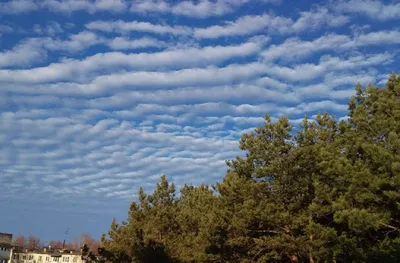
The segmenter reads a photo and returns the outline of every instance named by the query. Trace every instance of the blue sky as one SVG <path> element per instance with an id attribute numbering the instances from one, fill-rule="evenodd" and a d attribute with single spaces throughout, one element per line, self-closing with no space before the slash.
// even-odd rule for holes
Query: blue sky
<path id="1" fill-rule="evenodd" d="M 347 104 L 356 83 L 384 85 L 389 72 L 400 70 L 399 56 L 400 38 L 400 3 L 395 1 L 355 0 L 323 1 L 257 0 L 208 0 L 176 1 L 154 0 L 51 0 L 35 1 L 0 1 L 0 186 L 0 232 L 40 236 L 43 241 L 63 238 L 63 232 L 70 227 L 71 238 L 87 231 L 96 237 L 107 230 L 113 216 L 123 220 L 127 213 L 129 202 L 135 199 L 139 186 L 150 192 L 162 173 L 179 187 L 186 183 L 213 183 L 221 179 L 226 171 L 225 160 L 242 154 L 238 148 L 238 140 L 241 134 L 263 123 L 262 116 L 267 112 L 274 118 L 287 115 L 297 125 L 306 113 L 311 119 L 316 113 L 326 111 L 342 118 L 346 116 Z"/>

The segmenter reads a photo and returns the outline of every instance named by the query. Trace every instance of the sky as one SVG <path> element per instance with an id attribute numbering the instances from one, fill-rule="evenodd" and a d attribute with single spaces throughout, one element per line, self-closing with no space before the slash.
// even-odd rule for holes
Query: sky
<path id="1" fill-rule="evenodd" d="M 69 239 L 85 232 L 97 237 L 108 229 L 113 217 L 123 221 L 127 216 L 129 203 L 136 198 L 140 186 L 150 193 L 163 173 L 179 188 L 185 184 L 212 184 L 222 179 L 226 172 L 225 160 L 244 155 L 237 146 L 241 134 L 263 124 L 263 117 L 267 112 L 274 119 L 287 115 L 296 126 L 306 114 L 312 120 L 318 112 L 334 114 L 339 119 L 346 118 L 347 104 L 357 83 L 384 86 L 389 73 L 400 70 L 400 1 L 354 0 L 308 1 L 286 0 L 192 0 L 178 1 L 156 0 L 18 0 L 8 1 L 0 0 L 0 232 L 38 236 L 45 242 L 54 239 L 63 240 L 65 230 L 69 228 Z"/>

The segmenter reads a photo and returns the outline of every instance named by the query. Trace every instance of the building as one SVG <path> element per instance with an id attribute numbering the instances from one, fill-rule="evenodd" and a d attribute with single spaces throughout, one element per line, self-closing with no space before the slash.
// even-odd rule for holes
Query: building
<path id="1" fill-rule="evenodd" d="M 30 250 L 20 247 L 12 245 L 12 234 L 0 233 L 0 263 L 51 263 L 55 262 L 66 263 L 85 263 L 85 260 L 82 259 L 82 250 L 70 250 L 50 247 L 41 249 L 34 250 Z"/>
<path id="2" fill-rule="evenodd" d="M 54 262 L 67 263 L 84 263 L 84 259 L 83 261 L 81 251 L 74 251 L 61 249 L 44 248 L 40 250 L 34 250 L 32 251 L 24 249 L 16 249 L 12 255 L 12 259 L 10 263 L 50 263 Z"/>
<path id="3" fill-rule="evenodd" d="M 0 263 L 11 263 L 12 253 L 13 255 L 12 238 L 12 234 L 4 233 L 0 233 Z"/>

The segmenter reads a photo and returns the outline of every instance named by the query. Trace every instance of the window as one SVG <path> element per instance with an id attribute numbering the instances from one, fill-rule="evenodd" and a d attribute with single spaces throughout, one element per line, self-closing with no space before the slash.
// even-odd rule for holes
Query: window
<path id="1" fill-rule="evenodd" d="M 73 262 L 77 262 L 77 257 L 74 257 L 73 260 Z"/>
<path id="2" fill-rule="evenodd" d="M 49 257 L 46 256 L 46 261 L 49 261 Z"/>
<path id="3" fill-rule="evenodd" d="M 28 260 L 33 260 L 34 256 L 33 255 L 29 255 Z"/>
<path id="4" fill-rule="evenodd" d="M 53 257 L 53 262 L 59 262 L 59 258 L 57 257 Z"/>
<path id="5" fill-rule="evenodd" d="M 63 262 L 69 262 L 69 257 L 63 257 Z"/>
<path id="6" fill-rule="evenodd" d="M 39 256 L 38 259 L 40 262 L 42 260 L 42 256 Z"/>
<path id="7" fill-rule="evenodd" d="M 22 258 L 24 260 L 26 260 L 26 255 L 23 255 Z"/>

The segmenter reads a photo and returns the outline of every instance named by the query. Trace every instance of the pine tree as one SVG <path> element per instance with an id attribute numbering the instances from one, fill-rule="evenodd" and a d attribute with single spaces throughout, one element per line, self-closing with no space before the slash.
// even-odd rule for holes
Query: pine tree
<path id="1" fill-rule="evenodd" d="M 282 262 L 400 262 L 400 77 L 392 73 L 385 88 L 378 88 L 371 85 L 365 88 L 357 84 L 355 96 L 349 101 L 349 115 L 347 120 L 338 121 L 328 114 L 318 114 L 313 122 L 306 117 L 296 132 L 286 117 L 273 122 L 267 114 L 264 126 L 242 136 L 239 148 L 246 152 L 246 157 L 228 161 L 228 171 L 222 182 L 211 188 L 205 185 L 198 187 L 187 185 L 181 189 L 179 196 L 175 196 L 175 187 L 163 176 L 152 194 L 147 195 L 140 188 L 138 202 L 132 202 L 127 220 L 119 224 L 113 221 L 107 238 L 103 237 L 102 262 L 216 262 L 243 263 Z"/>

